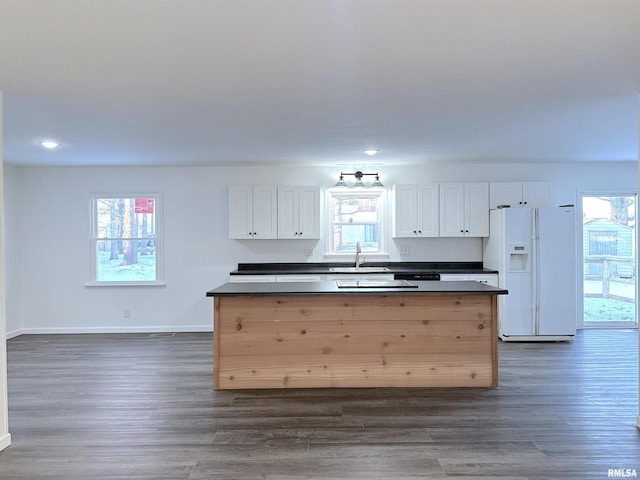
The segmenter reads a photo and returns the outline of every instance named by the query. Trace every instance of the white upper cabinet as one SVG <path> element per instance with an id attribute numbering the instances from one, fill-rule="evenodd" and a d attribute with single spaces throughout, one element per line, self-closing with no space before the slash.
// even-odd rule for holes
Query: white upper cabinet
<path id="1" fill-rule="evenodd" d="M 486 183 L 470 183 L 464 185 L 465 195 L 465 236 L 480 237 L 489 237 L 489 185 Z"/>
<path id="2" fill-rule="evenodd" d="M 421 185 L 394 185 L 393 190 L 393 222 L 392 237 L 397 238 L 437 237 L 439 233 L 439 184 L 433 183 Z"/>
<path id="3" fill-rule="evenodd" d="M 442 183 L 439 187 L 440 209 L 439 223 L 440 227 L 439 237 L 485 237 L 489 235 L 489 183 Z"/>
<path id="4" fill-rule="evenodd" d="M 320 188 L 312 186 L 278 186 L 278 215 L 278 239 L 320 239 Z"/>
<path id="5" fill-rule="evenodd" d="M 519 207 L 528 208 L 535 208 L 549 206 L 553 206 L 553 189 L 551 183 L 547 182 L 501 182 L 490 184 L 490 208 L 494 209 L 502 205 L 508 205 L 513 208 Z"/>
<path id="6" fill-rule="evenodd" d="M 523 198 L 523 206 L 530 208 L 536 208 L 549 206 L 553 206 L 554 201 L 553 188 L 551 183 L 545 182 L 525 182 L 522 184 Z"/>
<path id="7" fill-rule="evenodd" d="M 234 239 L 277 239 L 277 186 L 255 186 L 229 186 L 229 238 Z"/>

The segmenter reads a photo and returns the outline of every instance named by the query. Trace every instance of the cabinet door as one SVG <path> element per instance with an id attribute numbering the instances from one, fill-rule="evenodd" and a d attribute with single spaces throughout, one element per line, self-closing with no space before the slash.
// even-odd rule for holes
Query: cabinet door
<path id="1" fill-rule="evenodd" d="M 439 185 L 439 213 L 439 224 L 440 230 L 439 235 L 442 237 L 459 237 L 464 236 L 464 184 L 460 183 L 444 183 Z"/>
<path id="2" fill-rule="evenodd" d="M 231 275 L 229 282 L 232 283 L 246 283 L 248 282 L 253 283 L 257 282 L 262 283 L 272 283 L 276 281 L 276 275 Z"/>
<path id="3" fill-rule="evenodd" d="M 395 185 L 393 194 L 394 212 L 392 235 L 395 238 L 414 238 L 417 234 L 417 228 L 416 224 L 417 212 L 417 187 L 414 185 Z"/>
<path id="4" fill-rule="evenodd" d="M 439 184 L 426 184 L 417 186 L 417 210 L 416 214 L 418 231 L 418 236 L 431 237 L 437 237 L 439 234 Z"/>
<path id="5" fill-rule="evenodd" d="M 333 275 L 329 274 L 326 278 L 327 281 L 336 281 L 340 280 L 349 281 L 390 281 L 394 280 L 394 274 L 335 274 Z"/>
<path id="6" fill-rule="evenodd" d="M 320 239 L 320 191 L 319 187 L 309 186 L 299 186 L 298 205 L 299 218 L 298 223 L 298 238 L 303 239 Z"/>
<path id="7" fill-rule="evenodd" d="M 489 237 L 489 185 L 486 183 L 469 183 L 464 185 L 464 198 L 465 236 L 472 237 Z"/>
<path id="8" fill-rule="evenodd" d="M 513 207 L 537 208 L 553 205 L 553 189 L 551 183 L 547 182 L 500 182 L 490 184 L 490 208 L 494 209 L 501 205 L 509 205 Z"/>
<path id="9" fill-rule="evenodd" d="M 498 287 L 498 274 L 441 274 L 440 281 L 461 281 L 468 280 L 475 281 L 489 285 L 493 286 Z"/>
<path id="10" fill-rule="evenodd" d="M 229 238 L 234 239 L 247 239 L 252 238 L 253 228 L 253 198 L 251 186 L 231 186 L 229 189 L 229 203 L 228 207 L 229 217 Z"/>
<path id="11" fill-rule="evenodd" d="M 323 281 L 323 275 L 275 275 L 275 281 L 281 283 L 290 283 L 311 282 L 318 282 Z"/>
<path id="12" fill-rule="evenodd" d="M 469 280 L 477 281 L 491 286 L 499 287 L 498 274 L 473 274 L 469 276 Z"/>
<path id="13" fill-rule="evenodd" d="M 513 208 L 522 206 L 522 182 L 501 182 L 499 183 L 490 183 L 490 209 L 495 209 L 501 205 L 508 205 Z"/>
<path id="14" fill-rule="evenodd" d="M 274 186 L 253 186 L 253 239 L 273 239 L 277 238 L 277 188 Z"/>
<path id="15" fill-rule="evenodd" d="M 552 185 L 547 182 L 526 182 L 522 184 L 522 194 L 524 206 L 530 208 L 536 208 L 549 206 L 553 206 L 553 192 Z"/>
<path id="16" fill-rule="evenodd" d="M 278 226 L 277 230 L 279 239 L 292 239 L 297 238 L 298 233 L 299 205 L 299 196 L 298 187 L 288 186 L 278 186 L 278 214 L 277 218 Z"/>
<path id="17" fill-rule="evenodd" d="M 462 281 L 469 280 L 469 275 L 465 274 L 440 274 L 440 281 Z"/>
<path id="18" fill-rule="evenodd" d="M 319 187 L 309 186 L 278 186 L 278 239 L 320 239 L 320 191 Z"/>

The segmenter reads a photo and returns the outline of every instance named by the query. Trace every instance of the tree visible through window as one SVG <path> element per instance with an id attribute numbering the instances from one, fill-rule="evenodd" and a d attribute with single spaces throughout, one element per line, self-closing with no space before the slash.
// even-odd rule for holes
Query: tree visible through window
<path id="1" fill-rule="evenodd" d="M 100 283 L 157 283 L 160 279 L 159 259 L 158 194 L 139 196 L 94 196 L 92 200 L 93 227 L 92 244 L 93 281 Z"/>
<path id="2" fill-rule="evenodd" d="M 384 191 L 368 189 L 360 192 L 330 191 L 330 225 L 332 233 L 329 237 L 328 253 L 355 253 L 356 245 L 360 241 L 362 251 L 366 253 L 384 253 L 384 246 L 382 240 L 384 238 L 383 229 Z"/>

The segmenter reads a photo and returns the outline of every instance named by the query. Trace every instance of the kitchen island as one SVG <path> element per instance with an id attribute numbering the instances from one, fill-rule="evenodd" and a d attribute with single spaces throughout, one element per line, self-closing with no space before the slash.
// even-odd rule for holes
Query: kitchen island
<path id="1" fill-rule="evenodd" d="M 303 283 L 228 283 L 206 293 L 214 299 L 214 389 L 350 387 L 496 387 L 498 382 L 497 336 L 497 295 L 506 294 L 506 290 L 471 281 L 451 282 L 406 281 L 345 283 L 327 281 Z"/>

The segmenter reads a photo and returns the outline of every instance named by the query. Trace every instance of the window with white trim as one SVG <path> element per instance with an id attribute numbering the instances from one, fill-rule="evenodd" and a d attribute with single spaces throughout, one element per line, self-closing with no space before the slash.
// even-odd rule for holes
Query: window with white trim
<path id="1" fill-rule="evenodd" d="M 91 284 L 102 285 L 163 285 L 162 264 L 161 200 L 159 192 L 135 194 L 95 194 L 91 196 Z"/>
<path id="2" fill-rule="evenodd" d="M 350 189 L 338 188 L 328 190 L 329 222 L 329 228 L 327 238 L 327 254 L 347 254 L 351 255 L 355 253 L 357 242 L 360 242 L 362 253 L 377 254 L 385 254 L 385 231 L 384 214 L 386 206 L 386 190 L 380 188 Z"/>

